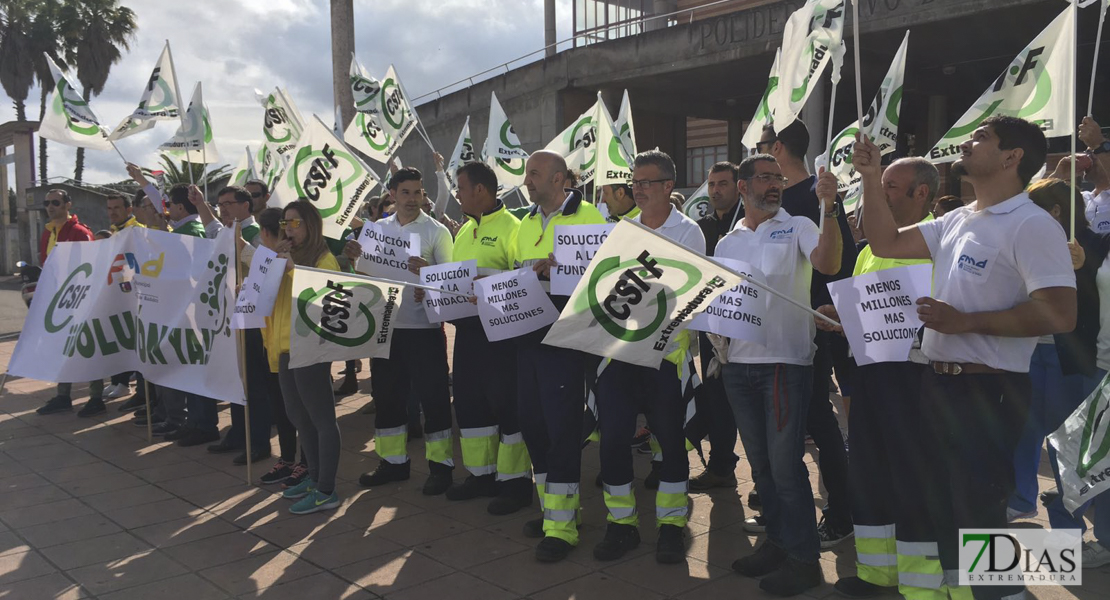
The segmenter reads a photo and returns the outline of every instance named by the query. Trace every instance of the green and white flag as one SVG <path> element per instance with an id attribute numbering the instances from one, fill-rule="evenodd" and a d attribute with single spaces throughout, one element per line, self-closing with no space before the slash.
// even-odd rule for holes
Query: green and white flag
<path id="1" fill-rule="evenodd" d="M 605 106 L 602 102 L 597 110 L 598 117 L 597 121 L 598 143 L 597 168 L 595 176 L 595 186 L 615 184 L 627 185 L 632 177 L 631 161 L 635 155 L 635 147 L 626 145 L 626 141 L 633 135 L 630 114 L 625 124 L 627 128 L 623 134 L 617 128 Z M 622 103 L 622 113 L 626 111 Z"/>
<path id="2" fill-rule="evenodd" d="M 259 91 L 254 91 L 264 110 L 264 121 L 263 125 L 264 141 L 259 151 L 257 161 L 260 176 L 271 188 L 287 166 L 291 153 L 296 147 L 305 126 L 303 117 L 286 92 L 278 87 L 267 96 Z"/>
<path id="3" fill-rule="evenodd" d="M 634 157 L 637 153 L 637 145 L 635 136 L 634 125 L 628 91 L 624 90 L 621 104 L 618 115 L 614 123 L 614 130 L 619 136 L 624 147 L 627 151 L 630 157 Z"/>
<path id="4" fill-rule="evenodd" d="M 928 158 L 932 163 L 945 163 L 954 161 L 960 157 L 959 145 L 966 141 L 986 118 L 997 115 L 1015 116 L 1039 124 L 1047 138 L 1071 135 L 1074 129 L 1074 86 L 1072 71 L 1076 41 L 1074 36 L 1076 12 L 1076 5 L 1070 5 L 1021 52 L 972 106 L 940 140 L 929 153 Z"/>
<path id="5" fill-rule="evenodd" d="M 776 132 L 780 132 L 795 120 L 806 102 L 812 90 L 811 82 L 820 78 L 831 58 L 834 49 L 842 44 L 844 21 L 844 0 L 808 0 L 806 4 L 791 15 L 785 25 L 779 67 L 779 92 L 771 95 L 771 109 Z"/>
<path id="6" fill-rule="evenodd" d="M 482 153 L 485 161 L 496 173 L 502 194 L 506 194 L 514 188 L 523 186 L 526 161 L 529 155 L 522 147 L 515 131 L 496 97 L 496 93 L 491 93 L 491 103 L 488 130 Z"/>
<path id="7" fill-rule="evenodd" d="M 115 141 L 136 133 L 152 128 L 157 120 L 179 119 L 178 95 L 172 74 L 172 65 L 168 40 L 148 81 L 138 106 L 133 113 L 122 121 L 110 135 L 109 139 Z"/>
<path id="8" fill-rule="evenodd" d="M 581 115 L 544 148 L 559 154 L 566 160 L 568 167 L 578 173 L 580 182 L 583 185 L 593 180 L 596 171 L 597 149 L 597 112 L 603 104 L 599 93 L 597 103 Z"/>
<path id="9" fill-rule="evenodd" d="M 362 163 L 331 130 L 317 117 L 310 121 L 302 134 L 288 166 L 273 188 L 274 194 L 269 204 L 279 208 L 299 199 L 306 199 L 317 208 L 323 220 L 323 236 L 341 240 L 345 230 L 357 213 L 359 208 L 379 182 L 377 175 Z"/>
<path id="10" fill-rule="evenodd" d="M 907 30 L 901 45 L 895 55 L 877 94 L 864 117 L 863 131 L 880 149 L 883 156 L 896 150 L 905 66 L 909 35 Z M 833 139 L 829 151 L 831 158 L 829 170 L 839 179 L 838 190 L 843 194 L 845 211 L 851 212 L 855 209 L 862 195 L 861 178 L 852 167 L 852 153 L 856 133 L 861 129 L 857 120 L 837 134 Z"/>
<path id="11" fill-rule="evenodd" d="M 702 311 L 721 293 L 739 284 L 743 278 L 635 222 L 626 219 L 619 222 L 595 254 L 569 301 L 544 339 L 545 344 L 584 351 L 604 357 L 653 368 L 659 367 L 664 357 L 679 347 L 677 340 L 694 315 Z"/>
<path id="12" fill-rule="evenodd" d="M 696 221 L 709 215 L 713 209 L 708 193 L 708 179 L 694 192 L 687 198 L 682 211 L 690 218 Z"/>
<path id="13" fill-rule="evenodd" d="M 381 83 L 381 90 L 379 96 L 379 107 L 381 112 L 379 121 L 382 129 L 400 146 L 415 128 L 415 112 L 396 73 L 394 66 L 391 64 Z"/>
<path id="14" fill-rule="evenodd" d="M 470 162 L 478 162 L 480 159 L 475 153 L 469 127 L 469 116 L 468 116 L 459 135 L 457 142 L 449 158 L 446 166 L 445 173 L 453 191 L 457 190 L 457 182 L 456 175 L 459 167 Z M 437 207 L 437 213 L 441 214 L 439 207 Z"/>
<path id="15" fill-rule="evenodd" d="M 202 92 L 202 86 L 199 81 L 196 85 L 182 124 L 178 129 L 173 138 L 159 146 L 159 149 L 171 154 L 182 156 L 189 162 L 195 164 L 219 162 L 220 158 L 219 153 L 214 143 L 208 110 L 203 101 Z"/>
<path id="16" fill-rule="evenodd" d="M 232 186 L 243 186 L 249 181 L 256 180 L 259 178 L 256 172 L 253 155 L 249 147 L 245 147 L 245 152 L 239 163 L 231 173 L 231 176 L 227 185 Z"/>
<path id="17" fill-rule="evenodd" d="M 48 101 L 48 108 L 39 126 L 38 133 L 42 138 L 70 146 L 99 150 L 107 150 L 111 148 L 106 131 L 79 90 L 66 76 L 50 57 L 45 55 L 54 79 L 53 93 Z"/>
<path id="18" fill-rule="evenodd" d="M 757 143 L 762 136 L 762 131 L 764 127 L 772 123 L 772 98 L 779 88 L 779 66 L 782 48 L 776 50 L 775 58 L 768 77 L 767 86 L 747 129 L 741 139 L 742 145 L 752 153 L 755 153 Z"/>
<path id="19" fill-rule="evenodd" d="M 381 89 L 381 83 L 370 75 L 353 54 L 350 70 L 350 82 L 356 111 L 378 117 L 381 113 L 380 105 Z"/>
<path id="20" fill-rule="evenodd" d="M 1110 378 L 1104 378 L 1098 387 L 1065 421 L 1057 430 L 1048 436 L 1049 443 L 1056 449 L 1063 503 L 1069 512 L 1073 512 L 1092 498 L 1110 489 L 1110 477 L 1105 476 L 1110 470 Z"/>
<path id="21" fill-rule="evenodd" d="M 297 368 L 322 363 L 368 358 L 388 358 L 392 333 L 404 284 L 381 281 L 359 275 L 297 266 L 293 272 L 290 348 L 289 368 Z"/>
<path id="22" fill-rule="evenodd" d="M 382 87 L 378 80 L 372 77 L 353 56 L 350 76 L 354 105 L 357 112 L 342 136 L 346 143 L 378 162 L 387 163 L 400 146 L 400 142 L 382 126 Z"/>

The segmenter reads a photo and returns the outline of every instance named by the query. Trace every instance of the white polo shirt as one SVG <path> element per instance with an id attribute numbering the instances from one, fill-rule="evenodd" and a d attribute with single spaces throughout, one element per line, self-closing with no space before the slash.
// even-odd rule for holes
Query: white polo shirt
<path id="1" fill-rule="evenodd" d="M 1091 230 L 1101 235 L 1110 233 L 1110 188 L 1097 195 L 1089 191 L 1083 191 L 1082 194 L 1085 204 L 1085 214 Z"/>
<path id="2" fill-rule="evenodd" d="M 704 255 L 706 248 L 704 235 L 696 222 L 677 210 L 671 204 L 670 213 L 664 223 L 654 231 L 674 242 L 694 252 Z M 642 213 L 636 216 L 630 220 L 641 223 Z"/>
<path id="3" fill-rule="evenodd" d="M 399 227 L 404 233 L 415 233 L 419 236 L 421 255 L 429 264 L 434 265 L 452 262 L 453 240 L 448 228 L 421 211 L 416 219 L 403 226 L 398 223 L 396 213 L 378 223 L 395 228 Z M 401 304 L 398 309 L 395 327 L 401 329 L 436 328 L 440 325 L 430 323 L 422 304 L 415 301 L 415 289 L 411 287 L 404 290 Z"/>
<path id="4" fill-rule="evenodd" d="M 792 216 L 782 208 L 752 231 L 745 224 L 744 219 L 738 219 L 733 229 L 718 242 L 714 256 L 745 261 L 764 274 L 764 282 L 776 291 L 789 296 L 804 306 L 810 306 L 810 287 L 812 276 L 811 254 L 818 244 L 820 234 L 815 223 L 808 218 Z M 762 324 L 767 334 L 765 345 L 737 339 L 729 339 L 728 363 L 767 364 L 779 363 L 811 366 L 816 349 L 814 341 L 816 327 L 812 316 L 795 307 L 781 304 L 770 309 Z"/>
<path id="5" fill-rule="evenodd" d="M 1003 202 L 980 211 L 974 211 L 975 203 L 948 213 L 940 219 L 918 224 L 934 262 L 934 292 L 936 298 L 965 313 L 1007 310 L 1029 300 L 1030 292 L 1049 287 L 1076 287 L 1065 231 L 1048 212 L 1039 207 L 1023 192 Z M 1037 337 L 1020 338 L 971 334 L 949 335 L 926 328 L 922 348 L 926 356 L 932 361 L 975 363 L 1013 372 L 1028 372 L 1032 354 L 1038 341 Z"/>

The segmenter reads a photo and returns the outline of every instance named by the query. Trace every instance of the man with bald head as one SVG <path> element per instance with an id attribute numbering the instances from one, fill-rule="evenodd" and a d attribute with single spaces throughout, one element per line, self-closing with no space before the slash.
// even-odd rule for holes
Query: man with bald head
<path id="1" fill-rule="evenodd" d="M 584 356 L 581 352 L 541 344 L 549 328 L 545 327 L 517 338 L 517 382 L 519 423 L 531 460 L 544 517 L 525 524 L 525 536 L 542 538 L 536 549 L 536 559 L 545 562 L 561 561 L 578 543 L 577 514 L 580 505 L 579 494 L 582 417 L 585 403 Z M 567 167 L 563 158 L 554 152 L 540 151 L 533 154 L 526 163 L 525 182 L 533 206 L 524 216 L 509 245 L 514 268 L 532 268 L 538 275 L 545 290 L 549 290 L 550 269 L 554 263 L 553 250 L 554 230 L 557 225 L 604 224 L 604 218 L 594 206 L 584 201 L 579 191 L 567 187 Z M 550 296 L 557 309 L 561 311 L 569 299 L 565 296 Z"/>

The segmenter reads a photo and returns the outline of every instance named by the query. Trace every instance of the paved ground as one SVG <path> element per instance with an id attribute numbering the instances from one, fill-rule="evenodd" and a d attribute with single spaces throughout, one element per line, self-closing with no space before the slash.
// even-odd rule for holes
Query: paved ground
<path id="1" fill-rule="evenodd" d="M 596 444 L 584 452 L 582 545 L 563 564 L 541 565 L 532 558 L 533 541 L 521 537 L 521 525 L 538 514 L 538 508 L 511 517 L 491 517 L 481 501 L 457 504 L 419 493 L 426 467 L 414 462 L 413 480 L 369 491 L 358 487 L 357 476 L 377 464 L 368 449 L 374 417 L 358 414 L 369 398 L 363 394 L 345 398 L 338 409 L 344 444 L 338 491 L 345 503 L 334 513 L 295 517 L 274 490 L 246 485 L 245 468 L 232 466 L 230 457 L 209 455 L 202 447 L 182 449 L 167 443 L 146 444 L 145 429 L 135 428 L 110 402 L 108 415 L 89 420 L 66 414 L 43 417 L 32 412 L 53 393 L 49 383 L 9 378 L 0 405 L 0 599 L 22 600 L 88 598 L 111 600 L 163 598 L 197 600 L 233 598 L 300 599 L 356 598 L 493 600 L 529 597 L 538 600 L 767 598 L 753 581 L 730 572 L 729 565 L 759 541 L 740 528 L 747 511 L 741 501 L 752 487 L 746 462 L 739 464 L 740 490 L 694 495 L 687 563 L 662 567 L 653 561 L 655 534 L 646 517 L 641 548 L 617 563 L 599 563 L 592 558 L 592 546 L 603 537 L 605 512 L 600 490 L 591 485 L 599 468 Z M 1085 572 L 1083 588 L 1034 587 L 1037 599 L 1110 598 L 1110 567 Z M 821 557 L 826 582 L 854 572 L 854 549 L 848 544 Z M 0 342 L 0 368 L 7 366 L 15 341 Z M 652 495 L 641 493 L 641 514 L 653 515 Z M 814 598 L 836 597 L 830 582 L 812 592 Z M 636 472 L 642 477 L 648 473 L 648 456 L 636 455 Z M 816 487 L 818 479 L 812 455 L 807 461 Z M 423 455 L 418 440 L 409 447 L 414 456 Z M 81 399 L 83 386 L 73 392 Z"/>

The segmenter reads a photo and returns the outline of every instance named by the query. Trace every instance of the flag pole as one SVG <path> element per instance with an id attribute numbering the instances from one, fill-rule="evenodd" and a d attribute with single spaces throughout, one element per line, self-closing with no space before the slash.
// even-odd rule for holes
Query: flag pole
<path id="1" fill-rule="evenodd" d="M 122 154 L 114 142 L 115 141 L 108 140 L 111 146 L 117 153 L 117 154 L 126 165 L 128 162 Z M 1093 83 L 1092 85 L 1092 91 L 1093 89 Z M 1096 60 L 1097 63 L 1097 57 Z"/>
<path id="2" fill-rule="evenodd" d="M 1070 117 L 1069 121 L 1071 125 L 1070 146 L 1071 155 L 1070 164 L 1070 204 L 1071 210 L 1068 211 L 1070 216 L 1069 233 L 1071 242 L 1075 242 L 1076 238 L 1075 227 L 1075 215 L 1077 176 L 1076 169 L 1077 137 L 1077 119 L 1075 114 L 1076 110 L 1074 92 L 1073 88 L 1068 111 Z M 1078 41 L 1078 35 L 1077 0 L 1071 3 L 1068 10 L 1072 10 L 1073 32 L 1073 45 Z M 1074 45 L 1071 51 L 1071 73 L 1073 82 L 1077 81 L 1077 51 Z M 1093 89 L 1094 81 L 1093 76 L 1091 84 Z M 1097 60 L 1097 47 L 1096 49 L 1096 62 Z"/>
<path id="3" fill-rule="evenodd" d="M 831 165 L 832 157 L 832 150 L 831 146 L 833 131 L 833 123 L 835 112 L 835 105 L 836 101 L 839 76 L 832 79 L 832 86 L 830 103 L 828 117 L 826 141 L 826 162 L 826 169 Z M 825 220 L 825 209 L 821 207 L 818 225 L 818 232 L 823 234 L 823 228 Z M 820 172 L 814 175 L 820 176 Z"/>
<path id="4" fill-rule="evenodd" d="M 182 132 L 186 132 L 186 126 L 185 113 L 187 109 L 182 101 L 181 94 L 181 89 L 177 75 L 175 66 L 168 38 L 166 42 L 167 55 L 170 63 L 171 75 L 173 78 Z M 191 166 L 189 169 L 190 180 L 190 184 L 195 184 Z M 186 150 L 186 162 L 188 162 L 188 153 Z"/>
<path id="5" fill-rule="evenodd" d="M 863 125 L 864 112 L 862 106 L 862 89 L 860 37 L 859 4 L 860 0 L 851 0 L 852 7 L 853 21 L 854 59 L 854 63 L 856 74 L 856 82 L 855 80 L 856 92 L 857 118 L 861 126 Z"/>
<path id="6" fill-rule="evenodd" d="M 153 438 L 152 433 L 152 425 L 153 417 L 151 405 L 151 387 L 149 381 L 144 374 L 144 395 L 146 414 L 146 421 L 147 438 L 148 444 L 152 442 Z"/>
<path id="7" fill-rule="evenodd" d="M 251 441 L 251 426 L 249 404 L 249 382 L 246 376 L 245 341 L 244 329 L 236 329 L 236 345 L 239 370 L 243 385 L 244 399 L 243 409 L 244 413 L 245 451 L 246 459 L 246 477 L 248 486 L 252 486 L 252 467 L 251 454 L 253 449 Z M 238 243 L 241 236 L 241 221 L 236 220 L 234 245 L 236 294 L 242 285 L 243 281 L 241 250 Z"/>
<path id="8" fill-rule="evenodd" d="M 1101 9 L 1094 51 L 1087 110 L 1086 116 L 1093 116 L 1093 108 L 1095 88 L 1095 81 L 1099 57 L 1099 53 L 1102 37 L 1104 23 L 1110 3 L 1105 0 L 1100 0 Z"/>

